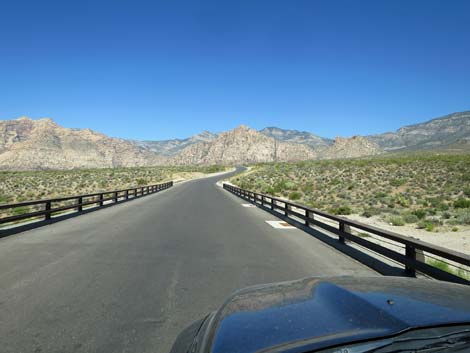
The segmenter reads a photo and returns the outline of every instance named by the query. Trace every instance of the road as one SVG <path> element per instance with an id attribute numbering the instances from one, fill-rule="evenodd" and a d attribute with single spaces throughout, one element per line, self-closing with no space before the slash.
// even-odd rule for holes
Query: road
<path id="1" fill-rule="evenodd" d="M 264 221 L 277 219 L 261 209 L 242 207 L 243 201 L 216 185 L 216 181 L 227 176 L 218 176 L 179 184 L 162 192 L 53 224 L 0 239 L 0 352 L 42 352 L 46 353 L 73 352 L 168 352 L 178 332 L 193 321 L 218 307 L 230 293 L 237 289 L 255 284 L 287 280 L 316 275 L 376 275 L 371 270 L 297 229 L 274 229 Z"/>

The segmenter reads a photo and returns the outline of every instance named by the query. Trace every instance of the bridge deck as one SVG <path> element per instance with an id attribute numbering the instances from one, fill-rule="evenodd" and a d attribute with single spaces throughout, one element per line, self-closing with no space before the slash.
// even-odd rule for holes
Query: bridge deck
<path id="1" fill-rule="evenodd" d="M 214 182 L 223 177 L 214 177 L 181 184 L 160 193 L 54 224 L 0 239 L 0 332 L 2 352 L 168 352 L 177 333 L 188 324 L 214 309 L 234 290 L 253 284 L 295 279 L 313 275 L 376 275 L 371 270 L 297 229 L 274 229 L 264 221 L 277 219 L 260 209 L 241 207 L 243 201 L 216 186 Z"/>

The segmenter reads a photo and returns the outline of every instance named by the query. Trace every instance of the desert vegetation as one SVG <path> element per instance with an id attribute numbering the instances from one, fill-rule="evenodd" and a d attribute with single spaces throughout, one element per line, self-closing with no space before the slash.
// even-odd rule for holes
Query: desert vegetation
<path id="1" fill-rule="evenodd" d="M 225 170 L 225 167 L 215 165 L 213 166 L 188 166 L 154 167 L 126 168 L 55 171 L 41 171 L 19 172 L 8 171 L 0 172 L 0 204 L 10 203 L 91 193 L 142 186 L 173 180 L 188 179 L 204 174 L 217 172 Z M 19 208 L 16 212 L 22 212 Z"/>
<path id="2" fill-rule="evenodd" d="M 469 228 L 470 224 L 470 154 L 418 154 L 408 155 L 342 160 L 314 161 L 291 163 L 256 164 L 250 172 L 232 178 L 231 182 L 243 188 L 290 199 L 303 204 L 338 215 L 357 215 L 378 218 L 397 227 L 407 225 L 433 232 L 444 231 L 458 231 L 463 227 Z"/>

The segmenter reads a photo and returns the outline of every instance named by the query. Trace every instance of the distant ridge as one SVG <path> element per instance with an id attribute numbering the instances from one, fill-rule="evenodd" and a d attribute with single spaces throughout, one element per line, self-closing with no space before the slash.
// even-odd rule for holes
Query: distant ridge
<path id="1" fill-rule="evenodd" d="M 443 148 L 463 142 L 470 139 L 470 111 L 464 111 L 450 114 L 421 123 L 405 126 L 399 129 L 395 132 L 389 132 L 381 134 L 366 136 L 369 140 L 377 143 L 380 147 L 386 151 L 413 150 L 425 150 Z"/>
<path id="2" fill-rule="evenodd" d="M 306 131 L 290 130 L 283 129 L 276 127 L 268 127 L 259 131 L 263 134 L 281 141 L 293 143 L 304 144 L 310 147 L 315 148 L 323 146 L 327 146 L 332 145 L 334 141 L 332 139 L 324 138 Z"/>
<path id="3" fill-rule="evenodd" d="M 24 116 L 14 120 L 0 121 L 0 170 L 25 170 L 124 167 L 201 164 L 241 164 L 280 161 L 294 161 L 318 159 L 352 158 L 398 151 L 443 150 L 470 151 L 470 111 L 451 114 L 422 123 L 402 127 L 395 132 L 347 138 L 338 137 L 334 140 L 318 136 L 309 132 L 268 127 L 258 131 L 245 126 L 240 126 L 232 130 L 217 134 L 206 131 L 186 139 L 176 139 L 161 141 L 134 141 L 110 137 L 88 129 L 74 129 L 61 127 L 49 118 L 34 120 Z"/>

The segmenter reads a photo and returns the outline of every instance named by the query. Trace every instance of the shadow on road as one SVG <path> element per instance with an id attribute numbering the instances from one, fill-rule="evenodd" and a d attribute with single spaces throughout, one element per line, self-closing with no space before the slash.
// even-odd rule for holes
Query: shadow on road
<path id="1" fill-rule="evenodd" d="M 403 268 L 397 267 L 384 262 L 375 257 L 360 250 L 347 245 L 347 243 L 341 243 L 337 240 L 318 230 L 307 226 L 302 223 L 280 213 L 272 210 L 269 208 L 261 205 L 250 200 L 244 199 L 259 208 L 294 226 L 299 229 L 311 235 L 317 239 L 325 243 L 346 255 L 369 267 L 383 275 L 390 276 L 406 276 L 406 273 Z"/>

